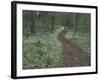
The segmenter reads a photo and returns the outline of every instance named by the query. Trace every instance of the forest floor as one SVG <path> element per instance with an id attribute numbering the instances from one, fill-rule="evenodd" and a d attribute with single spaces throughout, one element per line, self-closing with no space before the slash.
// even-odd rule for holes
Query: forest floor
<path id="1" fill-rule="evenodd" d="M 65 39 L 64 37 L 66 32 L 63 30 L 59 33 L 58 38 L 62 45 L 63 49 L 63 55 L 64 59 L 62 60 L 64 60 L 63 67 L 72 67 L 85 66 L 89 66 L 89 64 L 87 60 L 86 56 L 83 52 L 81 48 L 80 48 L 76 45 L 71 43 L 70 41 Z"/>

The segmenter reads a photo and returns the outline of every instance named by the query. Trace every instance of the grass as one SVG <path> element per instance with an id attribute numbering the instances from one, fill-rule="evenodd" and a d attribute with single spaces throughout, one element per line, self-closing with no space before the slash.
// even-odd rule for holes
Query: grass
<path id="1" fill-rule="evenodd" d="M 54 32 L 50 34 L 46 34 L 46 35 L 38 33 L 32 36 L 30 36 L 27 38 L 23 37 L 23 69 L 34 69 L 39 68 L 37 69 L 44 68 L 51 68 L 60 67 L 63 62 L 62 49 L 61 44 L 58 39 L 58 34 L 60 33 L 61 29 L 56 29 L 56 31 L 54 31 Z"/>

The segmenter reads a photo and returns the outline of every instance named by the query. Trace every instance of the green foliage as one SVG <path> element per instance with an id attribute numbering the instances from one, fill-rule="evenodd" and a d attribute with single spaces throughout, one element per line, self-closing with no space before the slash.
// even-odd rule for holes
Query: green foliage
<path id="1" fill-rule="evenodd" d="M 26 11 L 23 10 L 23 36 L 24 36 L 28 37 L 31 33 L 31 31 L 30 27 L 32 27 L 32 11 L 28 11 L 24 10 Z"/>
<path id="2" fill-rule="evenodd" d="M 81 14 L 76 14 L 77 16 L 77 22 L 76 20 L 77 25 L 76 23 L 77 31 L 84 33 L 87 33 L 89 30 L 89 33 L 91 28 L 89 27 L 91 27 L 90 22 L 90 14 L 85 14 L 79 13 Z"/>
<path id="3" fill-rule="evenodd" d="M 38 34 L 34 36 L 31 36 L 27 39 L 24 38 L 23 43 L 23 68 L 26 69 L 42 68 L 49 68 L 60 67 L 60 66 L 63 62 L 62 50 L 61 45 L 58 39 L 57 38 L 58 33 L 62 30 L 61 29 L 57 29 L 54 33 L 50 34 L 48 35 L 50 36 L 43 35 L 41 36 Z"/>

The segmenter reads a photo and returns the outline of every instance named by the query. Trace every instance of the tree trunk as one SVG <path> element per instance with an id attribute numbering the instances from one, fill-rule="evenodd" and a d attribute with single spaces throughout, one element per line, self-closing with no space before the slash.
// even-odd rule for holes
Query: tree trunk
<path id="1" fill-rule="evenodd" d="M 36 33 L 36 21 L 37 17 L 36 12 L 32 12 L 32 22 L 31 33 Z"/>
<path id="2" fill-rule="evenodd" d="M 51 31 L 55 30 L 54 29 L 54 15 L 52 13 L 51 25 L 52 23 L 51 27 Z"/>

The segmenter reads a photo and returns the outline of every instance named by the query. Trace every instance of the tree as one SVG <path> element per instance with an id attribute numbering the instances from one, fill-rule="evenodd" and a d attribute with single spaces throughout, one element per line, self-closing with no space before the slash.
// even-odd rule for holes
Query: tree
<path id="1" fill-rule="evenodd" d="M 31 20 L 32 25 L 31 28 L 31 33 L 35 33 L 36 31 L 36 24 L 37 14 L 36 13 L 38 12 L 32 11 L 31 15 L 32 13 L 31 17 L 32 15 Z"/>
<path id="2" fill-rule="evenodd" d="M 54 29 L 54 21 L 55 17 L 52 13 L 51 18 L 51 31 L 55 30 Z"/>

